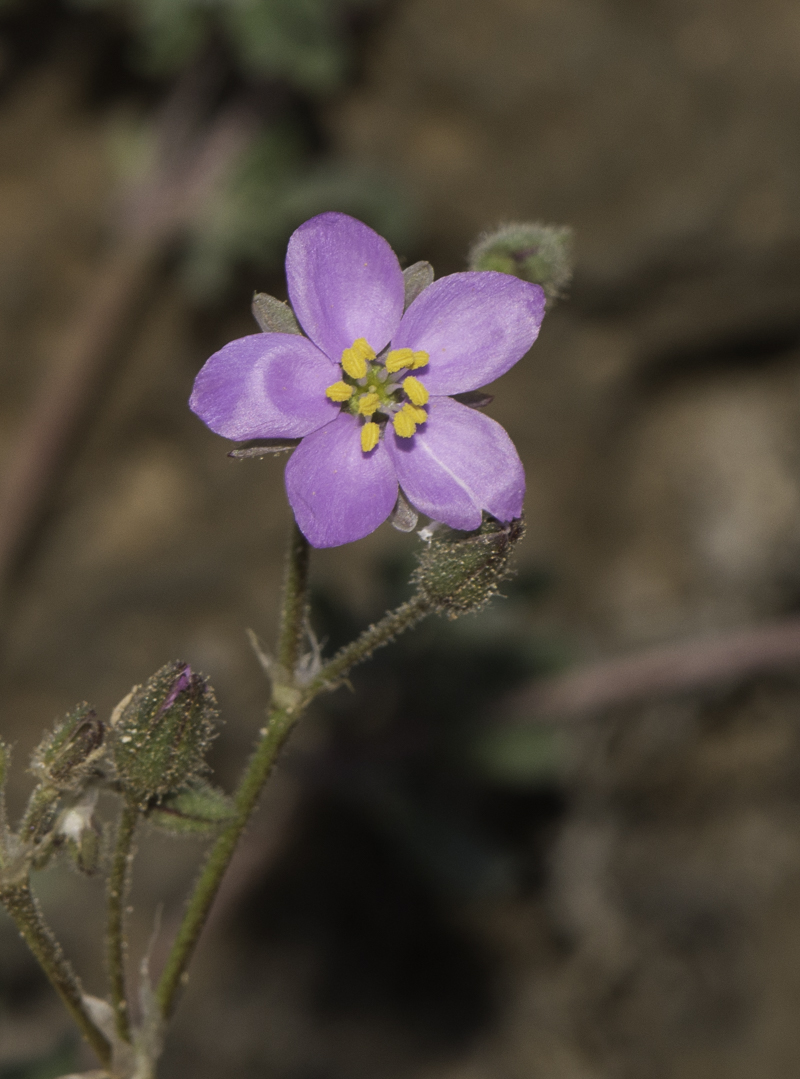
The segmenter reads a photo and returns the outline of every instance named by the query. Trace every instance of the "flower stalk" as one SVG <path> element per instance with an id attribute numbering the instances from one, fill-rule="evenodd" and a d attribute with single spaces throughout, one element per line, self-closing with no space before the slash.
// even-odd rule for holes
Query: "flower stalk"
<path id="1" fill-rule="evenodd" d="M 351 669 L 435 609 L 427 597 L 419 594 L 388 614 L 330 660 L 306 687 L 299 686 L 294 672 L 306 623 L 308 586 L 308 543 L 294 524 L 290 537 L 278 647 L 281 666 L 290 682 L 273 686 L 273 700 L 267 721 L 234 796 L 235 815 L 213 846 L 188 902 L 182 922 L 156 989 L 156 1001 L 163 1018 L 168 1020 L 174 1008 L 178 991 L 187 980 L 187 969 L 223 877 L 279 753 L 292 729 L 307 707 L 320 692 L 337 686 Z"/>
<path id="2" fill-rule="evenodd" d="M 125 984 L 125 960 L 124 913 L 131 865 L 133 858 L 133 840 L 139 814 L 136 807 L 126 802 L 122 810 L 118 824 L 116 840 L 108 886 L 107 938 L 106 947 L 112 1005 L 114 1013 L 116 1031 L 119 1038 L 127 1043 L 131 1040 L 127 998 Z"/>
<path id="3" fill-rule="evenodd" d="M 26 880 L 18 883 L 5 885 L 0 890 L 0 899 L 19 930 L 23 938 L 57 992 L 83 1037 L 95 1052 L 104 1068 L 110 1069 L 112 1065 L 112 1050 L 109 1041 L 92 1020 L 86 1008 L 80 982 L 66 959 L 60 946 L 46 922 Z"/>

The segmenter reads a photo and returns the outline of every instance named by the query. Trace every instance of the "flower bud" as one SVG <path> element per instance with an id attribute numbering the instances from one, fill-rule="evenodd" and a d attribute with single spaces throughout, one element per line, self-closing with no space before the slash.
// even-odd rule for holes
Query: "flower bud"
<path id="1" fill-rule="evenodd" d="M 180 789 L 205 769 L 204 756 L 214 736 L 214 727 L 218 712 L 213 691 L 206 679 L 181 662 L 174 662 L 164 666 L 142 686 L 136 687 L 115 711 L 110 732 L 113 759 L 121 786 L 131 799 L 142 806 Z"/>
<path id="2" fill-rule="evenodd" d="M 88 774 L 102 752 L 105 730 L 104 725 L 90 706 L 84 702 L 76 707 L 52 732 L 48 733 L 34 752 L 31 763 L 31 769 L 43 785 L 62 791 L 78 787 Z"/>
<path id="3" fill-rule="evenodd" d="M 497 592 L 499 583 L 509 576 L 509 560 L 514 547 L 524 534 L 524 524 L 521 518 L 504 525 L 487 515 L 478 531 L 470 533 L 459 532 L 445 527 L 435 529 L 428 544 L 419 557 L 419 564 L 412 577 L 412 582 L 438 612 L 445 613 L 452 619 L 480 608 Z"/>
<path id="4" fill-rule="evenodd" d="M 572 276 L 572 229 L 564 226 L 550 226 L 539 223 L 511 223 L 483 235 L 471 248 L 469 262 L 471 270 L 493 270 L 513 275 L 530 282 L 541 285 L 549 303 L 563 296 Z"/>

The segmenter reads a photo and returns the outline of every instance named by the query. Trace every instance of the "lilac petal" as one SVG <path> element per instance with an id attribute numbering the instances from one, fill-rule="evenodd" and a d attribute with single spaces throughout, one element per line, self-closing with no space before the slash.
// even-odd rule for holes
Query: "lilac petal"
<path id="1" fill-rule="evenodd" d="M 386 241 L 362 222 L 342 213 L 325 213 L 308 220 L 296 230 L 289 241 L 286 260 L 287 285 L 292 306 L 305 333 L 335 362 L 339 362 L 344 349 L 351 347 L 356 339 L 365 338 L 376 354 L 389 342 L 400 321 L 404 302 L 404 279 L 396 256 Z"/>
<path id="2" fill-rule="evenodd" d="M 408 308 L 392 341 L 392 347 L 397 349 L 406 347 L 427 352 L 430 358 L 429 365 L 421 369 L 419 376 L 430 393 L 437 395 L 459 393 L 480 388 L 509 370 L 529 349 L 537 337 L 544 313 L 545 296 L 541 287 L 500 272 L 484 271 L 456 273 L 435 281 Z"/>
<path id="3" fill-rule="evenodd" d="M 397 478 L 383 439 L 369 454 L 361 450 L 359 421 L 343 411 L 336 420 L 304 439 L 287 464 L 285 478 L 287 493 L 299 527 L 311 544 L 317 548 L 337 546 L 362 538 L 377 528 L 393 510 L 398 494 Z"/>
<path id="4" fill-rule="evenodd" d="M 456 529 L 470 530 L 479 528 L 484 509 L 504 523 L 521 516 L 525 487 L 524 470 L 512 441 L 500 425 L 485 415 L 445 397 L 429 400 L 429 419 L 410 439 L 387 434 L 386 443 L 404 493 L 417 510 Z"/>
<path id="5" fill-rule="evenodd" d="M 316 346 L 301 336 L 291 334 L 261 333 L 233 341 L 211 356 L 197 376 L 189 403 L 191 408 L 215 433 L 236 441 L 260 438 L 302 437 L 335 419 L 340 408 L 325 396 L 325 389 L 338 379 L 339 372 Z"/>

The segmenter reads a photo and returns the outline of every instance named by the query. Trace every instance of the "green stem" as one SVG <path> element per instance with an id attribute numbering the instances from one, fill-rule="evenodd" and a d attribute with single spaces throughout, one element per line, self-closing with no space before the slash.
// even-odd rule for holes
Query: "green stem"
<path id="1" fill-rule="evenodd" d="M 110 1069 L 112 1064 L 112 1051 L 108 1040 L 91 1019 L 85 1007 L 80 982 L 63 954 L 62 950 L 45 921 L 27 882 L 4 886 L 0 892 L 0 899 L 17 926 L 22 936 L 60 997 L 83 1036 L 95 1052 L 104 1068 Z"/>
<path id="2" fill-rule="evenodd" d="M 293 519 L 287 558 L 278 644 L 278 661 L 290 683 L 294 682 L 295 670 L 303 642 L 308 606 L 309 543 Z"/>
<path id="3" fill-rule="evenodd" d="M 413 625 L 431 611 L 431 602 L 419 595 L 388 614 L 330 660 L 307 687 L 296 686 L 294 671 L 305 623 L 308 564 L 308 545 L 296 528 L 292 532 L 279 640 L 280 663 L 291 684 L 290 703 L 274 702 L 261 738 L 252 755 L 234 797 L 235 816 L 215 842 L 188 902 L 182 922 L 156 989 L 156 1000 L 164 1020 L 172 1014 L 179 988 L 187 979 L 187 969 L 222 879 L 277 757 L 288 735 L 306 707 L 324 689 L 331 688 L 341 681 L 352 667 L 366 659 L 377 648 L 388 643 L 398 634 Z"/>
<path id="4" fill-rule="evenodd" d="M 133 857 L 133 839 L 139 813 L 136 807 L 126 803 L 122 809 L 117 830 L 116 840 L 108 886 L 107 955 L 112 1005 L 114 1010 L 116 1031 L 120 1039 L 130 1043 L 130 1027 L 125 982 L 125 965 L 124 912 L 131 864 Z"/>
<path id="5" fill-rule="evenodd" d="M 280 749 L 298 716 L 285 709 L 274 709 L 269 716 L 265 731 L 253 754 L 234 798 L 236 815 L 214 844 L 188 903 L 178 934 L 172 947 L 156 990 L 156 1000 L 164 1019 L 168 1018 L 174 1007 L 176 992 L 186 980 L 186 970 L 222 879 L 241 835 L 255 807 L 263 787 Z"/>
<path id="6" fill-rule="evenodd" d="M 433 608 L 428 598 L 419 593 L 410 600 L 388 613 L 377 623 L 369 627 L 356 640 L 345 646 L 329 661 L 322 667 L 316 676 L 303 691 L 302 702 L 305 707 L 322 689 L 335 687 L 353 667 L 369 658 L 375 650 L 389 643 L 397 636 L 414 625 L 432 612 Z"/>

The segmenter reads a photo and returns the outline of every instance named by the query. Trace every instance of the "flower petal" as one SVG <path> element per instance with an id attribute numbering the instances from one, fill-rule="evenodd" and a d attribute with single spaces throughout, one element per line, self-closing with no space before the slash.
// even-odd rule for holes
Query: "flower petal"
<path id="1" fill-rule="evenodd" d="M 340 408 L 325 396 L 325 388 L 336 380 L 337 370 L 320 350 L 305 338 L 294 334 L 261 333 L 233 341 L 211 356 L 197 376 L 189 403 L 192 410 L 216 433 L 233 440 L 304 436 L 335 419 Z"/>
<path id="2" fill-rule="evenodd" d="M 471 530 L 479 527 L 484 509 L 504 523 L 521 516 L 525 487 L 524 470 L 512 441 L 500 425 L 485 415 L 445 397 L 437 397 L 429 400 L 429 420 L 418 429 L 412 438 L 401 438 L 388 432 L 385 440 L 401 486 L 408 499 L 417 510 L 456 529 Z"/>
<path id="3" fill-rule="evenodd" d="M 408 308 L 392 341 L 393 350 L 406 347 L 427 352 L 430 358 L 428 366 L 421 369 L 420 376 L 429 392 L 437 395 L 459 393 L 482 387 L 507 371 L 528 351 L 537 337 L 544 313 L 545 297 L 542 288 L 501 272 L 486 271 L 457 273 L 434 281 Z"/>
<path id="4" fill-rule="evenodd" d="M 362 538 L 377 528 L 393 510 L 398 494 L 397 479 L 383 440 L 369 453 L 361 452 L 360 427 L 357 418 L 342 412 L 337 419 L 304 439 L 287 464 L 285 479 L 288 497 L 300 529 L 315 548 L 338 546 Z"/>
<path id="5" fill-rule="evenodd" d="M 343 213 L 323 213 L 302 224 L 290 238 L 286 260 L 287 285 L 292 306 L 305 334 L 335 362 L 339 362 L 344 349 L 351 347 L 356 339 L 365 338 L 376 354 L 389 342 L 402 317 L 404 298 L 404 279 L 397 259 L 388 242 L 361 222 Z"/>

